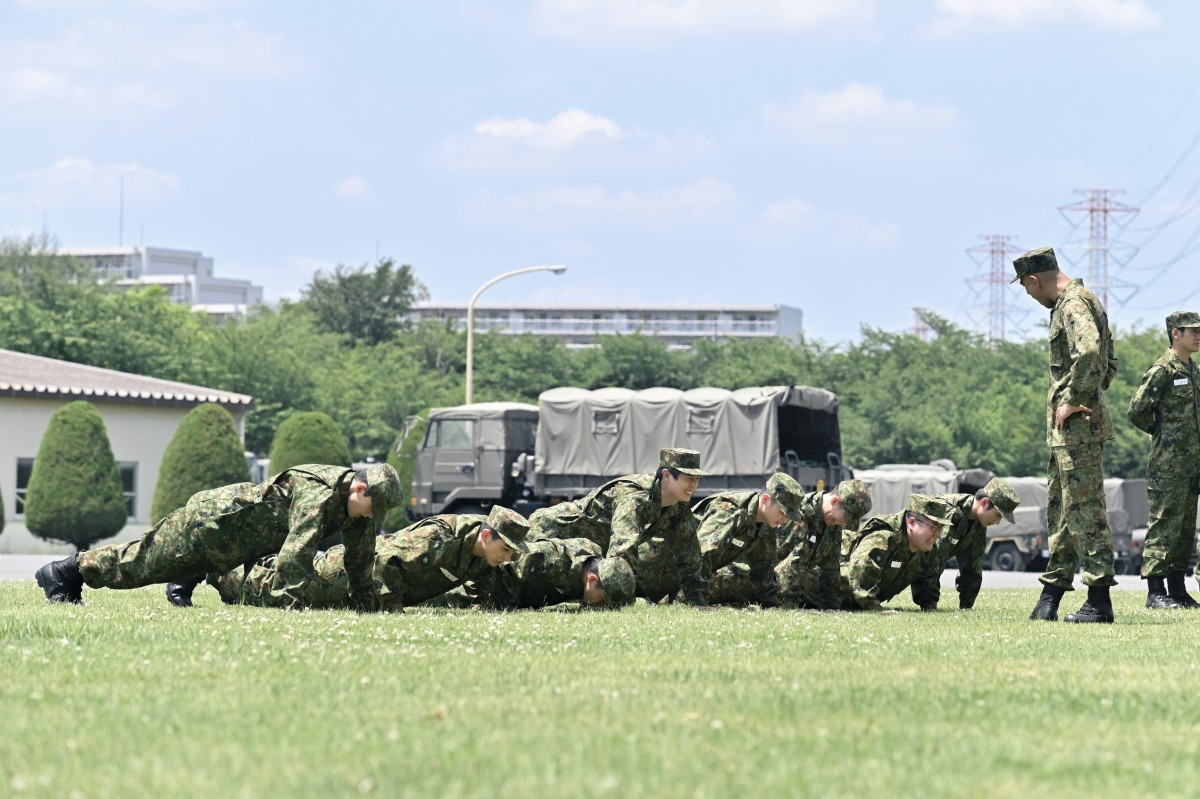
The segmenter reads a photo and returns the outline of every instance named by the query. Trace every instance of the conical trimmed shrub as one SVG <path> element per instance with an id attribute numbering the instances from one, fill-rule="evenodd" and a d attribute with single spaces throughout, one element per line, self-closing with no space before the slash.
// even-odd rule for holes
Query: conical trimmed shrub
<path id="1" fill-rule="evenodd" d="M 229 412 L 219 405 L 207 403 L 195 407 L 185 415 L 165 451 L 158 475 L 151 512 L 151 523 L 156 523 L 171 511 L 183 506 L 192 495 L 200 491 L 251 480 L 242 442 L 238 435 L 235 423 Z"/>
<path id="2" fill-rule="evenodd" d="M 119 471 L 102 417 L 89 401 L 74 401 L 60 408 L 52 415 L 42 439 L 33 467 L 25 499 L 25 521 L 27 530 L 41 538 L 69 543 L 82 550 L 94 542 L 114 535 L 125 526 L 128 514 Z"/>
<path id="3" fill-rule="evenodd" d="M 286 419 L 277 430 L 269 452 L 270 472 L 274 475 L 294 466 L 311 463 L 337 465 L 349 467 L 352 463 L 348 442 L 336 422 L 323 412 L 299 412 Z"/>

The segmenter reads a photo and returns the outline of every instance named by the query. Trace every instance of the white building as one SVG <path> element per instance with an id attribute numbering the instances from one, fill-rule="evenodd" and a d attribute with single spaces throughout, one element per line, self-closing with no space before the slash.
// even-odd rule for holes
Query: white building
<path id="1" fill-rule="evenodd" d="M 604 335 L 641 333 L 658 337 L 675 349 L 689 348 L 698 339 L 721 341 L 736 338 L 777 337 L 791 339 L 802 332 L 803 313 L 801 309 L 784 305 L 643 305 L 609 306 L 567 305 L 561 306 L 475 303 L 474 324 L 476 333 L 494 330 L 507 335 L 529 334 L 554 336 L 563 340 L 571 347 L 594 347 L 596 338 Z M 466 330 L 467 303 L 437 303 L 425 301 L 415 303 L 409 318 L 414 322 L 426 319 L 452 319 L 457 330 Z"/>
<path id="2" fill-rule="evenodd" d="M 6 525 L 0 535 L 0 553 L 71 553 L 73 547 L 55 545 L 29 533 L 24 524 L 24 496 L 41 441 L 53 413 L 67 403 L 81 399 L 89 400 L 102 416 L 124 486 L 128 510 L 127 526 L 106 543 L 135 539 L 150 526 L 151 505 L 163 454 L 184 416 L 192 407 L 205 402 L 217 403 L 230 412 L 244 441 L 244 419 L 254 404 L 251 396 L 87 366 L 0 349 L 0 480 Z"/>
<path id="3" fill-rule="evenodd" d="M 59 254 L 72 256 L 83 263 L 90 264 L 103 279 L 113 279 L 117 286 L 126 287 L 139 284 L 162 285 L 172 303 L 190 306 L 195 311 L 203 311 L 215 317 L 244 316 L 254 306 L 262 303 L 263 289 L 247 280 L 214 277 L 213 260 L 199 252 L 152 247 L 115 247 L 86 249 L 62 249 Z"/>

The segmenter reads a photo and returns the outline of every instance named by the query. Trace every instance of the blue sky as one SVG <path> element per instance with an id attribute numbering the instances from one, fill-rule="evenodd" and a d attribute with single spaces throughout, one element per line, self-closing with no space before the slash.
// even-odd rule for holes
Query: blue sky
<path id="1" fill-rule="evenodd" d="M 314 3 L 243 0 L 0 0 L 0 235 L 49 231 L 63 248 L 116 245 L 124 183 L 124 243 L 200 250 L 215 259 L 217 274 L 262 283 L 269 299 L 297 295 L 316 269 L 361 265 L 386 255 L 413 266 L 434 300 L 463 302 L 492 275 L 529 265 L 564 262 L 568 273 L 521 276 L 488 290 L 487 301 L 781 303 L 804 309 L 806 333 L 831 343 L 856 338 L 862 324 L 893 330 L 911 328 L 918 305 L 986 333 L 988 284 L 967 282 L 987 269 L 966 252 L 987 235 L 1009 235 L 1020 250 L 1046 244 L 1062 248 L 1067 273 L 1086 277 L 1084 214 L 1063 216 L 1058 207 L 1083 200 L 1076 189 L 1121 189 L 1117 200 L 1143 209 L 1135 218 L 1113 218 L 1111 236 L 1128 248 L 1111 267 L 1111 317 L 1120 325 L 1155 324 L 1177 305 L 1200 309 L 1200 273 L 1189 254 L 1200 234 L 1200 154 L 1191 151 L 1200 132 L 1200 10 L 1184 0 L 496 0 Z M 1043 312 L 1016 287 L 1004 286 L 1008 328 L 1037 335 Z"/>

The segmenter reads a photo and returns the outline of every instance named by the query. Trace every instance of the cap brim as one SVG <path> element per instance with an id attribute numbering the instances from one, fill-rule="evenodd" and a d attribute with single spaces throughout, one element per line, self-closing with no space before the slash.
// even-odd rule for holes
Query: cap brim
<path id="1" fill-rule="evenodd" d="M 1004 519 L 1010 523 L 1015 525 L 1015 521 L 1014 514 L 1010 511 L 1006 511 L 1001 508 L 1001 513 Z"/>
<path id="2" fill-rule="evenodd" d="M 662 467 L 665 468 L 675 468 L 675 471 L 692 476 L 704 476 L 708 473 L 699 469 L 690 469 L 671 467 Z"/>
<path id="3" fill-rule="evenodd" d="M 528 551 L 528 545 L 523 541 L 516 541 L 504 535 L 497 532 L 497 534 L 507 545 L 516 550 L 523 553 Z"/>
<path id="4" fill-rule="evenodd" d="M 1020 281 L 1023 276 L 1018 274 L 1011 281 L 1010 279 L 1010 284 L 1016 283 Z"/>

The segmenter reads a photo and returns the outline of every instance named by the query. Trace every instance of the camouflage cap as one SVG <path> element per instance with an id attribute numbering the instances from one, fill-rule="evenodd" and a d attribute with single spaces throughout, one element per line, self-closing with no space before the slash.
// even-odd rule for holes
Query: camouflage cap
<path id="1" fill-rule="evenodd" d="M 1058 269 L 1057 259 L 1052 247 L 1042 247 L 1027 252 L 1014 260 L 1013 264 L 1016 274 L 1010 283 L 1015 283 L 1027 276 Z"/>
<path id="2" fill-rule="evenodd" d="M 843 523 L 843 529 L 857 530 L 863 517 L 871 511 L 872 501 L 866 484 L 862 480 L 853 479 L 840 482 L 837 488 L 837 493 L 843 504 L 845 517 Z"/>
<path id="3" fill-rule="evenodd" d="M 619 608 L 633 603 L 635 596 L 635 576 L 628 562 L 622 558 L 616 557 L 607 557 L 600 560 L 598 574 L 605 596 L 604 606 L 612 608 Z"/>
<path id="4" fill-rule="evenodd" d="M 1173 329 L 1180 328 L 1193 328 L 1200 327 L 1200 315 L 1195 312 L 1180 311 L 1176 311 L 1166 317 L 1166 325 L 1168 336 Z"/>
<path id="5" fill-rule="evenodd" d="M 368 493 L 372 501 L 372 514 L 375 524 L 382 524 L 385 516 L 389 510 L 402 504 L 404 494 L 399 475 L 392 465 L 385 463 L 369 466 L 366 470 Z"/>
<path id="6" fill-rule="evenodd" d="M 483 526 L 495 532 L 504 542 L 517 551 L 524 552 L 528 549 L 525 540 L 529 527 L 529 523 L 525 517 L 510 509 L 494 505 Z"/>
<path id="7" fill-rule="evenodd" d="M 801 502 L 803 495 L 803 488 L 796 480 L 786 473 L 776 472 L 766 482 L 765 492 L 781 507 L 788 518 L 793 521 L 802 521 Z"/>
<path id="8" fill-rule="evenodd" d="M 706 474 L 700 467 L 700 453 L 694 450 L 675 448 L 662 448 L 660 452 L 660 463 L 659 468 L 672 468 L 684 474 L 696 476 L 702 476 Z"/>
<path id="9" fill-rule="evenodd" d="M 1000 511 L 1004 519 L 1011 523 L 1015 523 L 1013 512 L 1020 503 L 1021 499 L 1019 495 L 1005 479 L 997 477 L 989 481 L 984 487 L 984 493 L 989 502 Z"/>
<path id="10" fill-rule="evenodd" d="M 943 535 L 947 533 L 951 525 L 950 517 L 951 509 L 946 503 L 934 497 L 917 494 L 911 494 L 905 510 L 922 515 L 939 526 Z"/>

